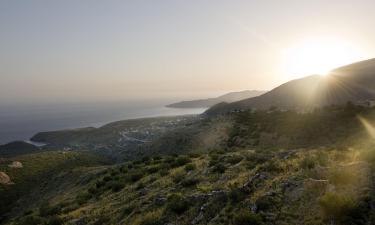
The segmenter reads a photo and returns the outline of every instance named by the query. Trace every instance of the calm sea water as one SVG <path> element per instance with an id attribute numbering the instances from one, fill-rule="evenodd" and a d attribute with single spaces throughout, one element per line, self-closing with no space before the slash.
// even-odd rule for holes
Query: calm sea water
<path id="1" fill-rule="evenodd" d="M 154 101 L 139 101 L 135 102 L 122 102 L 100 103 L 51 104 L 37 105 L 30 104 L 14 105 L 0 105 L 0 145 L 11 141 L 20 140 L 27 140 L 38 132 L 92 126 L 98 127 L 107 123 L 120 120 L 138 118 L 175 115 L 196 114 L 202 113 L 205 109 L 175 109 L 163 107 L 167 104 L 172 102 Z"/>

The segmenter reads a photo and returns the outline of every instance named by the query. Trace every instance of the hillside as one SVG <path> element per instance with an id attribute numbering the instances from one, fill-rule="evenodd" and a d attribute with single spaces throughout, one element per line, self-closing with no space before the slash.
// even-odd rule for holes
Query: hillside
<path id="1" fill-rule="evenodd" d="M 31 144 L 21 141 L 14 141 L 16 142 L 7 143 L 9 144 L 0 145 L 0 157 L 11 157 L 24 154 L 33 153 L 41 150 L 37 147 Z"/>
<path id="2" fill-rule="evenodd" d="M 310 110 L 319 107 L 335 104 L 339 105 L 347 103 L 349 101 L 355 103 L 368 100 L 375 100 L 375 59 L 371 59 L 345 66 L 334 70 L 325 76 L 314 75 L 294 80 L 287 82 L 264 94 L 256 97 L 243 100 L 220 106 L 207 111 L 208 114 L 214 114 L 236 110 L 251 109 L 267 109 L 273 106 L 283 109 Z"/>
<path id="3" fill-rule="evenodd" d="M 82 152 L 50 151 L 22 155 L 0 160 L 0 171 L 8 176 L 10 180 L 9 184 L 5 183 L 0 184 L 0 222 L 10 216 L 12 217 L 20 214 L 20 209 L 34 205 L 34 201 L 38 201 L 48 197 L 53 193 L 59 193 L 64 190 L 64 186 L 58 187 L 64 183 L 67 185 L 73 185 L 78 174 L 84 173 L 87 175 L 87 169 L 77 169 L 82 167 L 103 165 L 108 163 L 105 159 L 101 159 L 97 156 Z M 49 181 L 54 182 L 54 188 L 46 191 L 46 185 Z M 63 174 L 64 176 L 64 182 L 59 183 L 55 179 Z M 20 166 L 10 166 L 14 164 Z"/>
<path id="4" fill-rule="evenodd" d="M 115 165 L 104 165 L 93 156 L 84 152 L 56 151 L 31 154 L 2 161 L 0 169 L 9 175 L 15 185 L 1 185 L 3 196 L 11 196 L 12 191 L 19 190 L 16 205 L 3 204 L 3 209 L 9 212 L 4 224 L 20 225 L 41 224 L 122 224 L 131 225 L 172 224 L 181 225 L 194 224 L 205 225 L 224 224 L 241 225 L 245 224 L 266 225 L 334 224 L 341 225 L 354 224 L 363 225 L 375 223 L 370 209 L 375 202 L 374 154 L 372 150 L 375 145 L 370 128 L 375 120 L 375 110 L 349 104 L 345 107 L 331 106 L 303 114 L 292 111 L 247 111 L 231 113 L 224 116 L 206 118 L 165 133 L 141 151 L 153 150 L 143 157 Z M 13 161 L 23 162 L 23 168 L 12 168 L 7 166 Z"/>
<path id="5" fill-rule="evenodd" d="M 221 96 L 214 98 L 202 99 L 198 100 L 184 101 L 167 105 L 167 107 L 174 108 L 207 108 L 212 106 L 221 102 L 225 102 L 229 103 L 242 100 L 245 99 L 255 97 L 263 94 L 267 92 L 265 91 L 251 90 L 244 90 L 246 91 L 235 92 L 231 92 Z"/>
<path id="6" fill-rule="evenodd" d="M 139 146 L 157 139 L 166 132 L 185 126 L 186 124 L 190 124 L 199 119 L 197 116 L 177 116 L 173 117 L 167 117 L 149 118 L 135 119 L 113 122 L 98 128 L 92 128 L 94 127 L 56 131 L 41 132 L 33 136 L 30 140 L 47 144 L 43 149 L 58 149 L 81 150 L 87 150 L 109 156 L 117 160 L 121 159 L 124 157 L 133 157 Z"/>

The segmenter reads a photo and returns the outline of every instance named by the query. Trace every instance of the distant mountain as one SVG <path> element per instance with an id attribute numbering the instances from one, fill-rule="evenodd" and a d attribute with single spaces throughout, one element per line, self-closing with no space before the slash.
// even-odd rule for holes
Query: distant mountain
<path id="1" fill-rule="evenodd" d="M 0 145 L 0 157 L 12 157 L 17 155 L 21 155 L 25 154 L 34 153 L 41 149 L 31 144 L 21 141 L 15 141 L 4 145 Z"/>
<path id="2" fill-rule="evenodd" d="M 228 104 L 222 104 L 214 107 L 206 111 L 207 114 L 213 114 L 225 112 L 252 108 L 257 109 L 266 109 L 273 106 L 283 109 L 291 109 L 304 110 L 334 104 L 338 105 L 347 103 L 349 101 L 356 103 L 367 100 L 371 100 L 375 99 L 375 59 L 370 59 L 338 68 L 332 71 L 326 76 L 313 75 L 287 82 L 264 94 L 256 97 L 246 99 Z"/>
<path id="3" fill-rule="evenodd" d="M 232 102 L 238 101 L 249 98 L 258 96 L 263 94 L 267 92 L 265 91 L 253 90 L 244 90 L 246 91 L 235 92 L 231 92 L 221 96 L 214 98 L 203 99 L 197 100 L 188 101 L 184 101 L 167 105 L 167 107 L 174 108 L 205 108 L 210 107 L 216 104 L 223 102 L 231 103 Z"/>

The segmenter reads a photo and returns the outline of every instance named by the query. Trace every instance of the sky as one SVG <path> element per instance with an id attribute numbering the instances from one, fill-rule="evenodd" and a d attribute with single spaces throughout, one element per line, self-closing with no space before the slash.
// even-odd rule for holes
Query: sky
<path id="1" fill-rule="evenodd" d="M 163 98 L 171 97 L 182 98 L 210 97 L 227 92 L 250 89 L 269 90 L 289 80 L 306 75 L 298 70 L 285 69 L 286 61 L 299 57 L 299 51 L 285 60 L 285 50 L 316 37 L 334 37 L 347 43 L 358 53 L 357 58 L 362 59 L 375 57 L 375 16 L 373 12 L 375 1 L 371 0 L 246 0 L 147 0 L 122 1 L 70 0 L 59 1 L 49 0 L 0 0 L 0 103 L 18 102 L 22 103 L 72 101 L 98 101 Z"/>

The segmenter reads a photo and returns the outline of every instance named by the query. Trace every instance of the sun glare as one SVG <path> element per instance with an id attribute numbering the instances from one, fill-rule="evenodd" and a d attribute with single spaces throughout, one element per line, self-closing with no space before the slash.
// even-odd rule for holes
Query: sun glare
<path id="1" fill-rule="evenodd" d="M 337 67 L 351 63 L 363 59 L 364 57 L 360 50 L 354 46 L 349 42 L 336 38 L 312 38 L 304 41 L 282 51 L 284 72 L 288 75 L 286 76 L 298 77 L 315 74 L 326 75 L 331 70 Z"/>

